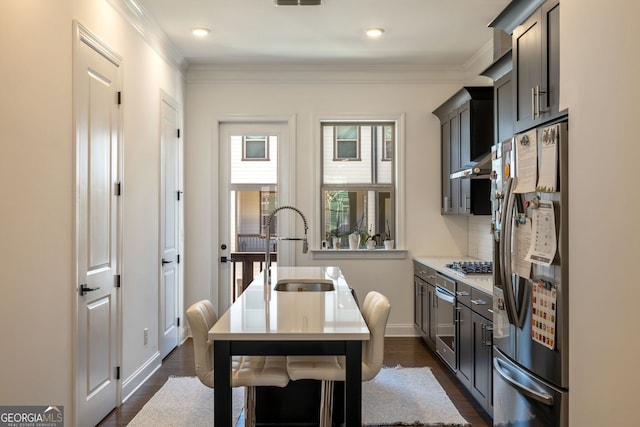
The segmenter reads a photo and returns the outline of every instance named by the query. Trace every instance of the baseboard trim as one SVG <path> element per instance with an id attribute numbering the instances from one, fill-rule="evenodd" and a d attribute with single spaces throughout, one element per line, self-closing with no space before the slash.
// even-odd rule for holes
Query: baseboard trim
<path id="1" fill-rule="evenodd" d="M 413 324 L 387 324 L 385 332 L 385 337 L 406 337 L 419 336 L 416 332 Z"/>
<path id="2" fill-rule="evenodd" d="M 129 377 L 122 382 L 122 387 L 121 396 L 124 396 L 121 403 L 123 403 L 155 372 L 161 367 L 162 361 L 159 351 L 157 352 Z"/>

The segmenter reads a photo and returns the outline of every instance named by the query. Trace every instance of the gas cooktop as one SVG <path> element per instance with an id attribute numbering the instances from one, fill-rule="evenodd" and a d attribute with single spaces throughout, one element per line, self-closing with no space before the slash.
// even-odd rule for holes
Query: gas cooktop
<path id="1" fill-rule="evenodd" d="M 445 264 L 445 268 L 446 267 L 454 271 L 459 274 L 464 275 L 488 275 L 492 274 L 493 270 L 493 262 L 489 261 L 455 261 L 449 264 Z"/>

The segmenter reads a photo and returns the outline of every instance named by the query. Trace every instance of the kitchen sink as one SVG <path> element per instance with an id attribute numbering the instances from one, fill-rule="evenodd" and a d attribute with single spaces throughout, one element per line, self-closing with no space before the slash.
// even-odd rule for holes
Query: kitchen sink
<path id="1" fill-rule="evenodd" d="M 294 279 L 286 279 L 278 280 L 274 288 L 275 291 L 294 292 L 323 292 L 336 290 L 332 280 L 326 279 L 304 279 L 296 278 Z"/>

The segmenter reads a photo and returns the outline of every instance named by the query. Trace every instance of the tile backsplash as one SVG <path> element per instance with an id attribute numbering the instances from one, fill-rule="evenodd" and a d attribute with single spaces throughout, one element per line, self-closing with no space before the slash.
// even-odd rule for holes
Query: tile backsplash
<path id="1" fill-rule="evenodd" d="M 467 254 L 468 256 L 487 261 L 492 260 L 492 245 L 492 236 L 490 232 L 491 228 L 491 216 L 486 215 L 478 216 L 468 216 L 468 231 Z"/>

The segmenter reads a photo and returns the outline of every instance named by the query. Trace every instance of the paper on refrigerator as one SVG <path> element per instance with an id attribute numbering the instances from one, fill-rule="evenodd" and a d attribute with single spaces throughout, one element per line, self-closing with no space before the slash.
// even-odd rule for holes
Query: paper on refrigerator
<path id="1" fill-rule="evenodd" d="M 540 171 L 536 191 L 541 192 L 553 192 L 557 191 L 558 143 L 560 129 L 560 125 L 557 124 L 543 129 L 540 165 Z"/>
<path id="2" fill-rule="evenodd" d="M 516 167 L 516 173 L 517 181 L 516 186 L 513 191 L 515 193 L 525 193 L 534 192 L 536 188 L 537 178 L 537 134 L 535 129 L 523 134 L 516 136 L 515 141 Z"/>
<path id="3" fill-rule="evenodd" d="M 540 201 L 538 207 L 532 210 L 533 214 L 532 223 L 531 243 L 529 249 L 526 260 L 533 263 L 548 266 L 552 264 L 557 248 L 557 243 L 554 208 L 552 201 Z"/>
<path id="4" fill-rule="evenodd" d="M 518 224 L 514 229 L 514 238 L 513 251 L 511 260 L 512 264 L 512 272 L 523 278 L 530 279 L 531 269 L 531 262 L 526 259 L 531 243 L 531 235 L 532 225 L 531 220 L 527 218 L 525 224 Z"/>

